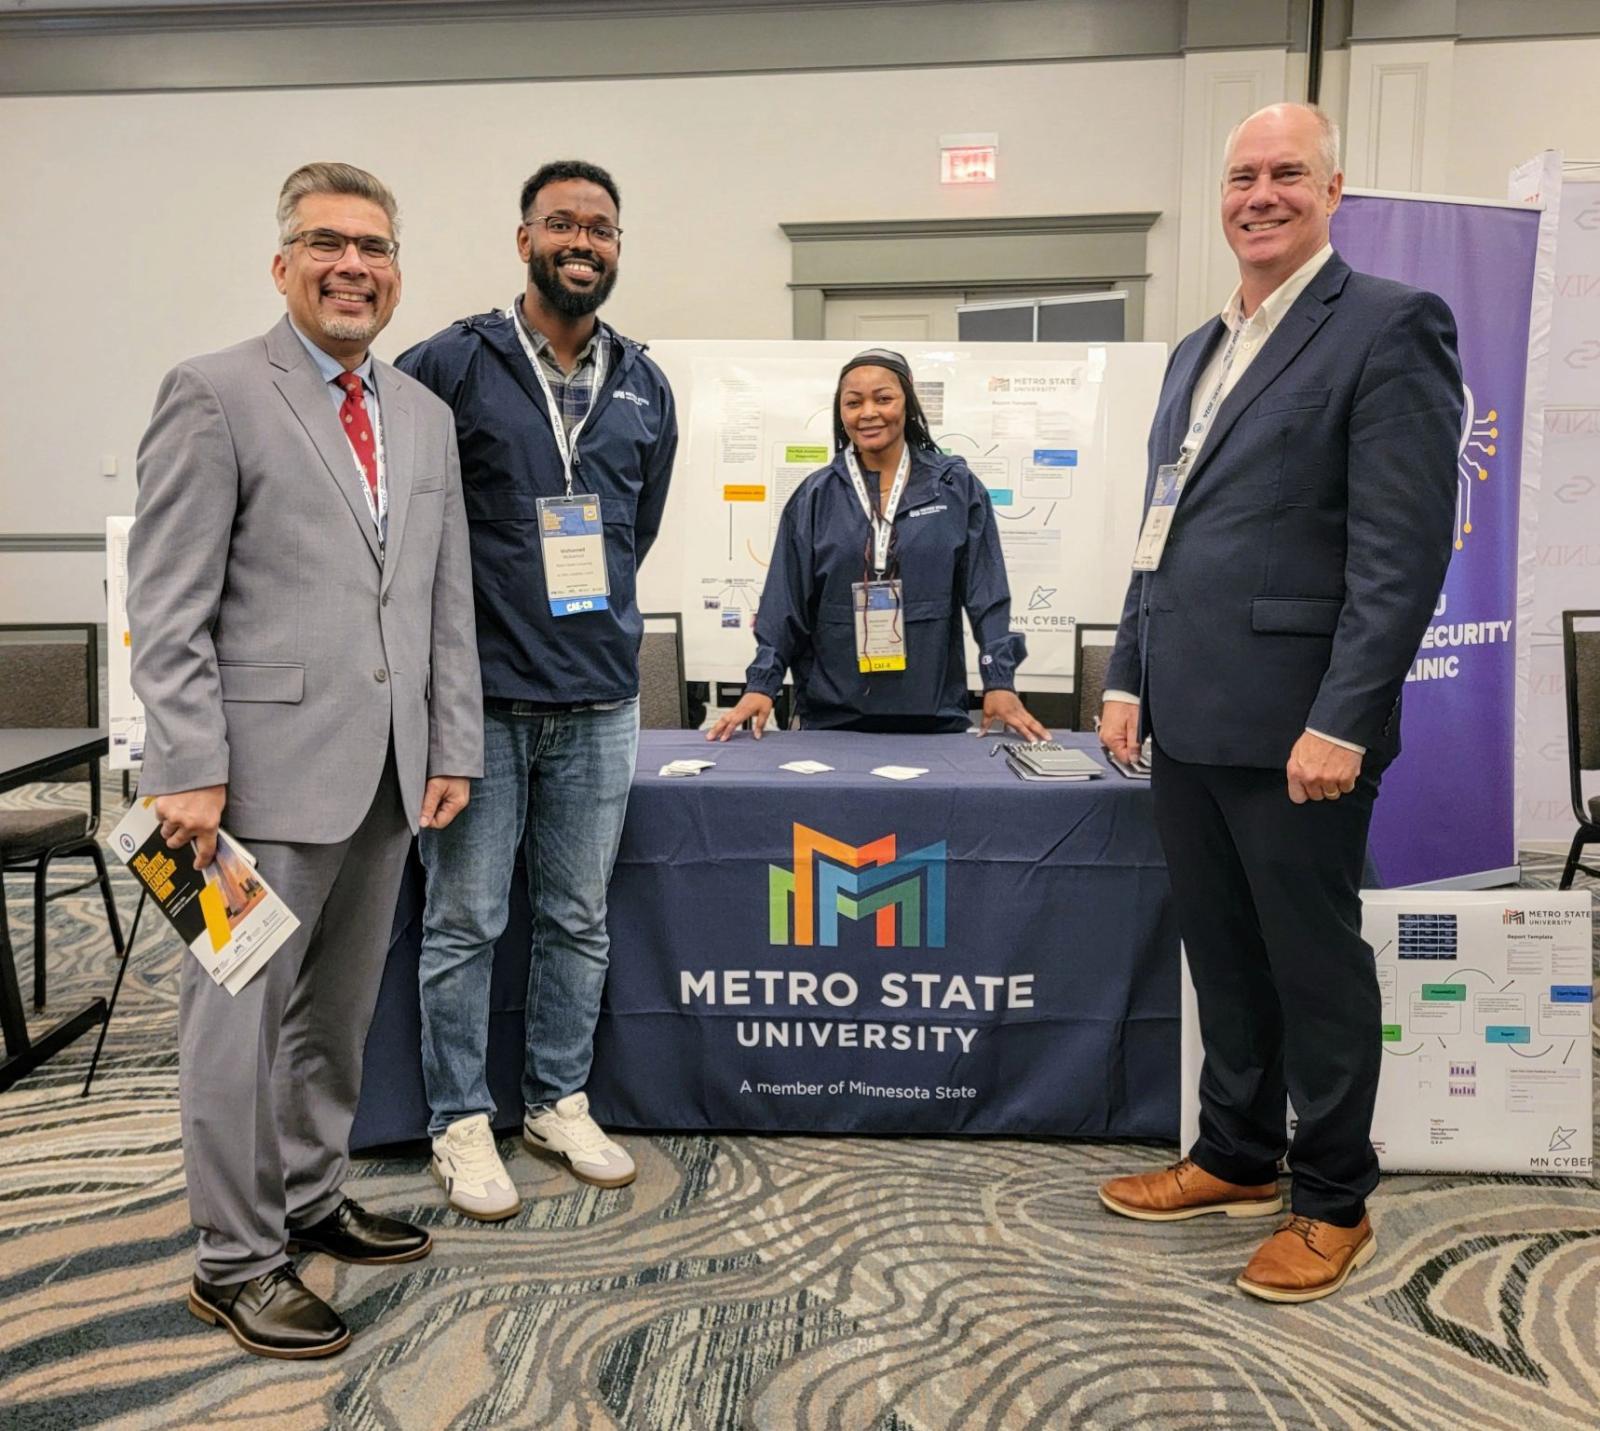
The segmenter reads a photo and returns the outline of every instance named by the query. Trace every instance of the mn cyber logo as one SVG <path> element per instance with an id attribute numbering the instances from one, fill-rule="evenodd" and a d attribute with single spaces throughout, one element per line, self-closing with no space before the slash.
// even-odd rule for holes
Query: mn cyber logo
<path id="1" fill-rule="evenodd" d="M 680 969 L 680 1003 L 688 1008 L 751 1011 L 733 1022 L 735 1039 L 744 1048 L 827 1048 L 958 1054 L 971 1051 L 987 1015 L 1034 1008 L 1034 974 L 951 973 L 946 955 L 933 970 L 901 957 L 901 951 L 918 951 L 925 966 L 930 952 L 946 950 L 948 844 L 942 840 L 905 850 L 893 832 L 856 846 L 799 823 L 792 825 L 792 864 L 767 866 L 767 957 L 763 967 Z M 832 961 L 852 967 L 819 967 L 816 951 L 841 950 L 841 940 L 856 956 Z M 862 937 L 845 934 L 840 921 L 869 927 L 871 959 L 862 964 Z M 903 1090 L 903 1097 L 936 1097 L 939 1090 Z M 890 1021 L 903 1010 L 908 1022 Z"/>
<path id="2" fill-rule="evenodd" d="M 1574 1146 L 1574 1140 L 1581 1133 L 1577 1126 L 1568 1127 L 1558 1122 L 1550 1133 L 1546 1155 L 1528 1157 L 1529 1171 L 1541 1173 L 1557 1172 L 1586 1173 L 1593 1169 L 1593 1158 Z"/>

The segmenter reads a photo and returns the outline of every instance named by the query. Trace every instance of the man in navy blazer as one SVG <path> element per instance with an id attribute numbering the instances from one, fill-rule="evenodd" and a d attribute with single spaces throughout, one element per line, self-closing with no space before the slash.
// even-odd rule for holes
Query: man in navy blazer
<path id="1" fill-rule="evenodd" d="M 1244 1218 L 1281 1212 L 1277 1165 L 1287 1146 L 1294 1214 L 1257 1250 L 1237 1285 L 1266 1301 L 1304 1302 L 1333 1292 L 1376 1251 L 1365 1203 L 1379 1176 L 1369 1134 L 1381 1059 L 1381 1001 L 1370 946 L 1362 939 L 1359 889 L 1371 812 L 1382 772 L 1399 750 L 1400 691 L 1445 577 L 1453 536 L 1456 446 L 1464 406 L 1452 314 L 1440 297 L 1353 271 L 1329 246 L 1329 223 L 1342 195 L 1337 128 L 1314 106 L 1282 104 L 1255 113 L 1229 136 L 1222 189 L 1222 228 L 1239 262 L 1240 284 L 1221 314 L 1180 342 L 1170 361 L 1149 443 L 1146 518 L 1109 671 L 1100 737 L 1113 754 L 1132 759 L 1143 731 L 1152 737 L 1155 810 L 1200 1013 L 1204 1054 L 1199 1138 L 1183 1160 L 1160 1172 L 1112 1180 L 1099 1193 L 1112 1212 L 1159 1222 L 1217 1212 Z M 1299 1117 L 1292 1143 L 1286 1139 L 1285 1096 Z"/>

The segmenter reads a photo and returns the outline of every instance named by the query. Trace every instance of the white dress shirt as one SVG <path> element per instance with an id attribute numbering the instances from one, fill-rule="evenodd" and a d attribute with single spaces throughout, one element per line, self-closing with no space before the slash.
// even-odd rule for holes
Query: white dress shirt
<path id="1" fill-rule="evenodd" d="M 1226 373 L 1221 370 L 1229 345 L 1220 342 L 1196 381 L 1191 398 L 1190 425 L 1197 420 L 1221 377 L 1213 414 L 1228 396 L 1297 299 L 1334 252 L 1329 243 L 1264 299 L 1249 318 L 1243 315 L 1242 284 L 1234 290 L 1219 315 L 1228 332 L 1239 334 Z M 1309 733 L 1358 753 L 1364 753 L 1365 747 L 1311 729 Z M 1139 704 L 1139 697 L 1120 690 L 1107 690 L 1102 700 Z M 1193 455 L 1197 459 L 1209 435 L 1209 425 Z"/>

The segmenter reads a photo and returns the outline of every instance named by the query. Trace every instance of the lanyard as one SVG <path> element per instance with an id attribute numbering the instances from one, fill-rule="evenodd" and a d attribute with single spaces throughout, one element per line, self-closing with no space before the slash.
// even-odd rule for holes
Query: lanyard
<path id="1" fill-rule="evenodd" d="M 597 326 L 594 342 L 594 372 L 588 409 L 568 434 L 563 416 L 557 405 L 542 363 L 534 347 L 515 301 L 505 312 L 513 321 L 520 342 L 538 380 L 546 405 L 563 469 L 565 496 L 573 495 L 573 460 L 578 437 L 593 412 L 605 379 L 606 344 L 602 330 Z"/>
<path id="2" fill-rule="evenodd" d="M 845 453 L 846 466 L 857 496 L 873 534 L 873 563 L 875 575 L 886 571 L 893 522 L 907 481 L 910 462 L 910 449 L 908 444 L 903 449 L 881 520 L 877 516 L 867 490 L 854 449 L 847 446 Z"/>
<path id="3" fill-rule="evenodd" d="M 1180 450 L 1178 465 L 1186 469 L 1200 449 L 1212 424 L 1244 330 L 1244 323 L 1233 329 L 1222 356 L 1219 372 L 1214 385 L 1201 410 L 1192 420 Z"/>

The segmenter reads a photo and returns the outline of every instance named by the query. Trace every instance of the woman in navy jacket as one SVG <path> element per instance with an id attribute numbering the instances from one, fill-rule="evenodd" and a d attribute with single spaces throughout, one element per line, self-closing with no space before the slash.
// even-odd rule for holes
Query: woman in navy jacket
<path id="1" fill-rule="evenodd" d="M 1025 638 L 1009 631 L 1010 593 L 988 493 L 960 457 L 942 454 L 932 439 L 904 357 L 885 349 L 869 349 L 850 360 L 841 373 L 834 404 L 835 459 L 800 485 L 784 507 L 755 624 L 757 651 L 742 700 L 711 727 L 707 738 L 724 740 L 748 719 L 758 739 L 788 670 L 793 670 L 801 726 L 880 732 L 949 733 L 968 729 L 966 661 L 961 615 L 964 609 L 977 639 L 984 692 L 983 729 L 998 721 L 1032 740 L 1049 736 L 1013 692 L 1015 670 L 1025 656 Z M 877 595 L 874 628 L 862 626 L 869 589 Z"/>

